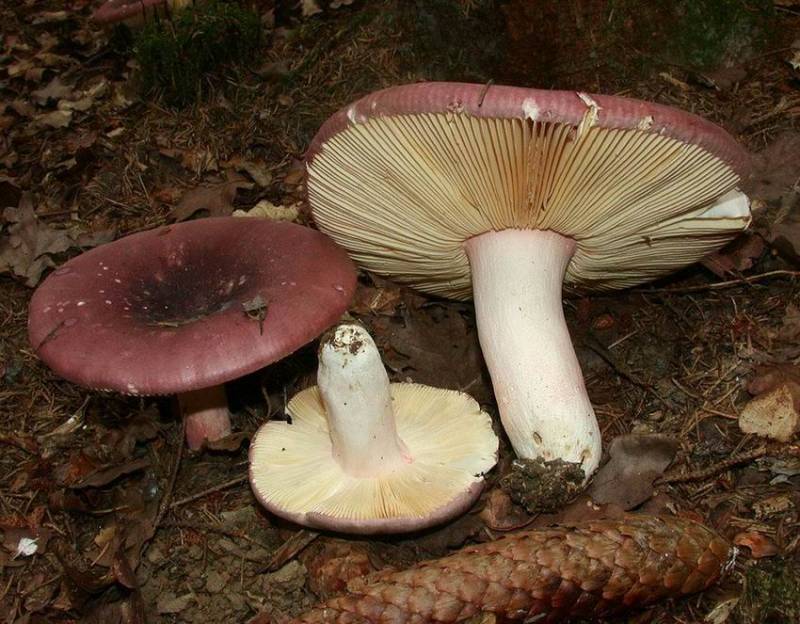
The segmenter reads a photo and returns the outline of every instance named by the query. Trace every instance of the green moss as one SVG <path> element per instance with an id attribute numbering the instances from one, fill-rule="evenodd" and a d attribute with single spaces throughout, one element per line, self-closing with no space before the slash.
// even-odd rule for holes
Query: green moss
<path id="1" fill-rule="evenodd" d="M 677 3 L 677 19 L 673 32 L 672 40 L 673 54 L 682 59 L 685 64 L 700 68 L 714 67 L 745 54 L 751 50 L 760 48 L 766 36 L 767 21 L 772 16 L 773 4 L 771 0 L 683 0 Z"/>
<path id="2" fill-rule="evenodd" d="M 715 68 L 728 63 L 734 63 L 761 50 L 768 40 L 774 15 L 773 0 L 679 0 L 669 3 L 654 3 L 644 6 L 637 0 L 610 0 L 607 36 L 642 51 L 644 61 L 648 58 L 701 70 Z"/>
<path id="3" fill-rule="evenodd" d="M 207 78 L 222 66 L 244 60 L 260 46 L 262 40 L 261 23 L 258 15 L 232 2 L 212 0 L 187 7 L 169 20 L 157 20 L 146 25 L 137 36 L 134 46 L 136 57 L 140 67 L 142 89 L 146 95 L 159 95 L 170 105 L 183 106 L 201 98 L 207 90 Z"/>
<path id="4" fill-rule="evenodd" d="M 746 574 L 744 592 L 736 612 L 736 619 L 739 624 L 782 624 L 792 622 L 800 622 L 800 564 L 788 561 L 776 560 L 750 568 Z"/>

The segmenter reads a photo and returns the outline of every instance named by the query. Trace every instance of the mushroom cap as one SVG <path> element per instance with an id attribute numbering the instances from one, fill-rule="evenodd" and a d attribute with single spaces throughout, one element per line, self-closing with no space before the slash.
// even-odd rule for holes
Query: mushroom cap
<path id="1" fill-rule="evenodd" d="M 463 393 L 410 383 L 397 383 L 390 385 L 398 434 L 415 460 L 393 472 L 372 478 L 355 477 L 346 474 L 334 459 L 325 408 L 316 386 L 302 391 L 293 397 L 287 406 L 290 422 L 272 421 L 263 425 L 253 438 L 250 449 L 250 482 L 256 497 L 271 513 L 302 525 L 341 532 L 363 534 L 408 532 L 438 524 L 467 510 L 479 496 L 484 484 L 484 474 L 496 464 L 498 441 L 493 432 L 490 418 L 471 397 Z"/>
<path id="2" fill-rule="evenodd" d="M 247 374 L 284 357 L 319 335 L 345 312 L 355 288 L 355 270 L 346 253 L 329 238 L 315 230 L 290 223 L 225 217 L 196 220 L 130 235 L 77 256 L 50 274 L 34 294 L 29 307 L 28 336 L 38 356 L 60 376 L 86 387 L 139 395 L 171 394 L 213 386 Z"/>
<path id="3" fill-rule="evenodd" d="M 724 244 L 750 223 L 749 201 L 735 187 L 750 168 L 748 155 L 724 130 L 698 116 L 661 105 L 612 96 L 459 83 L 420 83 L 390 88 L 368 95 L 333 115 L 320 129 L 307 154 L 308 196 L 317 225 L 341 244 L 364 267 L 435 294 L 466 300 L 471 294 L 469 265 L 463 242 L 486 232 L 508 229 L 548 229 L 576 240 L 578 248 L 567 270 L 566 282 L 587 289 L 608 289 L 632 286 L 690 264 Z"/>
<path id="4" fill-rule="evenodd" d="M 163 6 L 165 12 L 188 5 L 191 0 L 106 0 L 92 15 L 92 20 L 101 24 L 114 24 L 120 22 L 131 21 L 137 23 L 143 21 L 147 12 L 156 11 Z"/>

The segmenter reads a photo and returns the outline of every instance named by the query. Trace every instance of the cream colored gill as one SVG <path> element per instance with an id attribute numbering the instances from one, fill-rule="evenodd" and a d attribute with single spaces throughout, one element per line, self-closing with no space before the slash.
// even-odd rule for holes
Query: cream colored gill
<path id="1" fill-rule="evenodd" d="M 718 199 L 735 188 L 739 177 L 727 164 L 704 149 L 661 134 L 638 129 L 612 129 L 584 124 L 580 133 L 571 125 L 516 119 L 484 119 L 461 114 L 430 114 L 375 117 L 364 123 L 352 125 L 330 138 L 309 165 L 309 196 L 316 222 L 364 267 L 434 294 L 463 299 L 471 295 L 470 271 L 462 243 L 469 238 L 493 230 L 532 228 L 555 231 L 577 240 L 578 247 L 565 275 L 567 283 L 604 289 L 631 286 L 696 261 L 731 238 L 750 222 L 747 206 L 734 215 L 708 210 Z"/>
<path id="2" fill-rule="evenodd" d="M 292 423 L 275 421 L 264 425 L 254 440 L 251 452 L 251 483 L 263 500 L 291 514 L 317 513 L 338 518 L 358 520 L 423 518 L 444 507 L 482 479 L 495 463 L 498 441 L 492 430 L 490 417 L 466 394 L 414 384 L 392 384 L 391 388 L 398 434 L 410 451 L 414 461 L 378 478 L 352 477 L 334 461 L 324 408 L 317 387 L 308 388 L 294 396 L 286 407 Z"/>

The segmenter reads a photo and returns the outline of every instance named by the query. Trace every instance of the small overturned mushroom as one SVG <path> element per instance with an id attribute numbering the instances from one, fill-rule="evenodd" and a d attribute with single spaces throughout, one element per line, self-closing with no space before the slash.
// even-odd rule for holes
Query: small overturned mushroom
<path id="1" fill-rule="evenodd" d="M 261 427 L 252 441 L 250 453 L 250 480 L 254 493 L 264 506 L 277 515 L 307 526 L 362 534 L 412 531 L 437 524 L 465 511 L 477 499 L 483 487 L 484 476 L 496 463 L 498 441 L 492 430 L 490 418 L 471 397 L 463 393 L 410 383 L 390 383 L 375 343 L 363 327 L 354 323 L 337 326 L 321 343 L 319 355 L 318 384 L 295 395 L 287 405 L 288 421 L 271 421 Z"/>

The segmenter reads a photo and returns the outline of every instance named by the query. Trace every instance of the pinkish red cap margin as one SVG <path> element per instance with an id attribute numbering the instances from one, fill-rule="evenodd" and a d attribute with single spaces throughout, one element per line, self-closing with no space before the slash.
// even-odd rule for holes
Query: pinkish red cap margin
<path id="1" fill-rule="evenodd" d="M 143 12 L 153 6 L 165 4 L 167 0 L 106 0 L 92 15 L 92 20 L 98 23 L 105 24 L 111 24 L 124 21 L 133 17 L 143 14 Z"/>
<path id="2" fill-rule="evenodd" d="M 314 512 L 298 513 L 290 512 L 270 501 L 264 499 L 253 484 L 254 480 L 253 471 L 254 461 L 252 457 L 256 439 L 251 441 L 249 456 L 249 477 L 253 494 L 262 506 L 274 515 L 299 525 L 317 529 L 349 534 L 370 535 L 407 533 L 423 530 L 443 523 L 461 515 L 470 509 L 480 496 L 485 486 L 485 480 L 476 481 L 465 490 L 426 516 L 417 518 L 409 517 L 369 519 L 342 518 Z"/>
<path id="3" fill-rule="evenodd" d="M 639 128 L 672 137 L 686 143 L 697 145 L 721 159 L 743 178 L 750 173 L 750 156 L 724 129 L 694 114 L 672 107 L 625 97 L 505 86 L 442 82 L 422 82 L 392 87 L 372 93 L 341 109 L 326 121 L 313 139 L 306 156 L 307 162 L 311 162 L 330 138 L 350 126 L 363 123 L 374 117 L 412 114 L 458 112 L 481 118 L 513 118 L 578 125 L 592 105 L 597 104 L 597 124 L 601 127 L 627 129 Z"/>
<path id="4" fill-rule="evenodd" d="M 173 394 L 220 384 L 254 371 L 280 359 L 311 341 L 340 318 L 355 292 L 356 271 L 346 252 L 321 232 L 290 223 L 271 222 L 263 219 L 226 217 L 191 221 L 130 235 L 77 256 L 51 273 L 35 292 L 29 305 L 28 338 L 38 356 L 60 376 L 86 387 L 139 395 Z M 244 307 L 260 297 L 264 307 L 248 315 Z M 263 313 L 263 323 L 256 318 Z"/>

